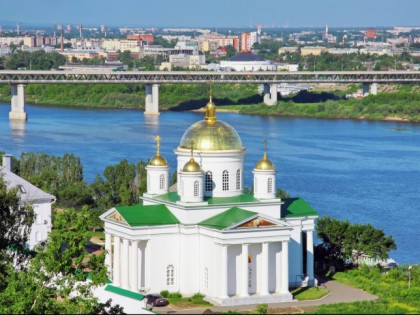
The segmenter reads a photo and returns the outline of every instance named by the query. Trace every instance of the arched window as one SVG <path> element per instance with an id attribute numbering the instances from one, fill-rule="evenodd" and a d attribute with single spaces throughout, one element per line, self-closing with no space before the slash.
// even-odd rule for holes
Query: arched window
<path id="1" fill-rule="evenodd" d="M 241 188 L 241 172 L 239 168 L 236 173 L 236 190 L 240 190 Z"/>
<path id="2" fill-rule="evenodd" d="M 272 193 L 273 191 L 273 182 L 272 178 L 269 178 L 268 180 L 267 191 L 268 193 Z"/>
<path id="3" fill-rule="evenodd" d="M 213 182 L 212 173 L 213 172 L 210 171 L 206 172 L 205 186 L 205 190 L 208 191 L 212 191 L 213 189 Z"/>
<path id="4" fill-rule="evenodd" d="M 229 190 L 229 172 L 226 170 L 224 170 L 222 174 L 222 190 L 225 191 Z"/>
<path id="5" fill-rule="evenodd" d="M 252 286 L 252 268 L 250 265 L 248 268 L 248 288 L 251 288 Z"/>
<path id="6" fill-rule="evenodd" d="M 159 185 L 161 190 L 164 189 L 164 176 L 162 173 L 160 176 Z"/>
<path id="7" fill-rule="evenodd" d="M 194 195 L 195 197 L 199 196 L 199 183 L 200 182 L 196 181 L 194 183 Z"/>
<path id="8" fill-rule="evenodd" d="M 205 286 L 208 290 L 209 284 L 209 277 L 208 268 L 206 267 L 204 271 L 204 280 Z"/>
<path id="9" fill-rule="evenodd" d="M 254 177 L 254 192 L 257 193 L 258 191 L 257 179 L 258 178 Z"/>
<path id="10" fill-rule="evenodd" d="M 172 265 L 168 265 L 167 270 L 167 285 L 174 285 L 174 266 Z"/>
<path id="11" fill-rule="evenodd" d="M 147 176 L 147 190 L 150 190 L 151 180 L 149 173 Z"/>

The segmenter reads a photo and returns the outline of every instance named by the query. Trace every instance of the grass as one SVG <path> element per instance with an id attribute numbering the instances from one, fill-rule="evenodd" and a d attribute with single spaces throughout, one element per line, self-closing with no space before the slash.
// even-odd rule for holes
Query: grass
<path id="1" fill-rule="evenodd" d="M 308 287 L 304 288 L 298 288 L 292 291 L 291 292 L 294 298 L 299 301 L 308 300 L 314 300 L 319 299 L 328 294 L 329 292 L 330 291 L 325 288 L 321 287 Z"/>
<path id="2" fill-rule="evenodd" d="M 314 313 L 321 314 L 420 314 L 420 266 L 414 266 L 411 272 L 411 284 L 408 288 L 408 279 L 407 266 L 403 266 L 396 269 L 384 272 L 377 268 L 370 268 L 364 267 L 334 274 L 333 278 L 340 283 L 347 284 L 367 291 L 379 297 L 379 301 L 368 301 L 348 303 L 342 303 L 319 306 Z"/>
<path id="3" fill-rule="evenodd" d="M 195 294 L 195 295 L 191 297 L 173 298 L 167 298 L 171 305 L 177 308 L 181 309 L 185 309 L 199 307 L 213 307 L 213 304 L 210 303 L 204 300 L 204 295 L 200 294 Z"/>

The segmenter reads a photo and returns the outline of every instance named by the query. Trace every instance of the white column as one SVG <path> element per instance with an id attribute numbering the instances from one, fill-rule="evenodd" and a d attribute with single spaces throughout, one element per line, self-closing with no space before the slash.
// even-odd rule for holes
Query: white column
<path id="1" fill-rule="evenodd" d="M 222 252 L 221 253 L 221 286 L 220 290 L 221 294 L 220 299 L 225 299 L 229 298 L 228 293 L 228 245 L 222 245 L 221 248 Z"/>
<path id="2" fill-rule="evenodd" d="M 108 275 L 109 278 L 112 279 L 112 238 L 111 234 L 107 233 L 105 233 L 105 251 L 106 249 L 105 264 L 107 269 Z"/>
<path id="3" fill-rule="evenodd" d="M 268 242 L 264 242 L 263 244 L 262 242 L 262 261 L 261 276 L 262 277 L 261 282 L 261 288 L 260 295 L 267 295 L 269 294 L 268 287 L 268 271 L 269 265 L 268 261 L 269 261 L 268 257 L 269 249 L 269 244 Z"/>
<path id="4" fill-rule="evenodd" d="M 121 285 L 120 274 L 120 260 L 121 262 L 120 255 L 120 251 L 121 241 L 119 237 L 118 236 L 114 236 L 114 259 L 113 278 L 113 285 L 118 287 L 119 286 Z"/>
<path id="5" fill-rule="evenodd" d="M 143 284 L 144 280 L 143 278 L 142 280 L 143 274 L 144 265 L 143 262 L 143 256 L 142 247 L 139 241 L 138 246 L 138 271 L 139 269 L 138 276 L 138 288 L 141 288 L 145 286 L 145 284 Z"/>
<path id="6" fill-rule="evenodd" d="M 277 251 L 276 254 L 275 266 L 276 272 L 276 293 L 281 293 L 281 287 L 282 281 L 281 283 L 282 277 L 282 253 L 281 251 Z"/>
<path id="7" fill-rule="evenodd" d="M 122 252 L 121 269 L 121 276 L 122 282 L 121 286 L 125 289 L 129 289 L 129 240 L 125 238 L 123 240 Z"/>
<path id="8" fill-rule="evenodd" d="M 151 242 L 149 239 L 146 244 L 145 251 L 145 255 L 144 259 L 145 265 L 145 281 L 144 281 L 146 289 L 150 289 L 151 285 L 151 256 Z"/>
<path id="9" fill-rule="evenodd" d="M 144 114 L 149 115 L 147 114 L 155 115 L 159 115 L 159 85 L 157 84 L 146 84 L 145 87 L 146 98 L 145 101 L 145 110 Z"/>
<path id="10" fill-rule="evenodd" d="M 370 90 L 370 94 L 375 95 L 377 95 L 378 91 L 378 83 L 373 83 L 372 85 L 371 83 Z"/>
<path id="11" fill-rule="evenodd" d="M 306 246 L 307 244 L 307 267 L 306 265 L 307 274 L 309 277 L 309 284 L 312 285 L 314 281 L 314 255 L 313 236 L 313 231 L 309 229 L 306 233 L 307 237 Z"/>
<path id="12" fill-rule="evenodd" d="M 27 119 L 27 115 L 24 109 L 24 91 L 25 85 L 23 84 L 19 84 L 17 85 L 12 85 L 11 88 L 11 96 L 12 94 L 11 103 L 11 110 L 9 113 L 9 119 L 12 120 L 25 120 Z"/>
<path id="13" fill-rule="evenodd" d="M 288 241 L 283 241 L 282 244 L 282 254 L 281 252 L 282 260 L 282 267 L 281 288 L 281 293 L 289 293 L 289 268 L 288 264 L 289 260 L 288 247 Z"/>
<path id="14" fill-rule="evenodd" d="M 131 241 L 131 255 L 130 274 L 130 278 L 131 282 L 130 287 L 132 291 L 138 292 L 138 285 L 139 281 L 138 280 L 138 271 L 139 267 L 138 260 L 138 241 Z"/>
<path id="15" fill-rule="evenodd" d="M 240 294 L 243 298 L 249 296 L 249 289 L 248 285 L 249 281 L 248 261 L 249 249 L 249 245 L 247 244 L 242 244 L 242 254 L 241 258 L 242 272 L 242 285 Z"/>

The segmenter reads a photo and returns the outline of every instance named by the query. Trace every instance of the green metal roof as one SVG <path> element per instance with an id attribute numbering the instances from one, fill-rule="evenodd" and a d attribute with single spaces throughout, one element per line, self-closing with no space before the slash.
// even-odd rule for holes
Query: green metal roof
<path id="1" fill-rule="evenodd" d="M 222 230 L 233 224 L 237 223 L 256 214 L 256 212 L 249 211 L 234 207 L 217 215 L 203 221 L 199 223 L 199 225 L 220 230 Z"/>
<path id="2" fill-rule="evenodd" d="M 121 215 L 130 226 L 149 226 L 162 225 L 177 224 L 181 222 L 169 211 L 165 205 L 145 205 L 139 204 L 132 206 L 119 206 L 115 207 Z"/>
<path id="3" fill-rule="evenodd" d="M 304 199 L 300 198 L 287 198 L 281 200 L 285 203 L 282 206 L 282 217 L 290 218 L 291 217 L 313 216 L 317 216 L 319 215 Z"/>
<path id="4" fill-rule="evenodd" d="M 145 296 L 139 293 L 134 292 L 117 287 L 116 287 L 112 285 L 107 285 L 105 289 L 105 291 L 107 291 L 120 295 L 130 298 L 140 301 L 144 299 Z"/>
<path id="5" fill-rule="evenodd" d="M 253 202 L 256 203 L 260 202 L 258 199 L 254 198 L 253 194 L 249 193 L 245 193 L 238 196 L 226 197 L 205 197 L 203 201 L 207 201 L 209 205 L 221 205 L 226 204 L 245 203 L 249 203 Z M 159 200 L 164 202 L 168 202 L 175 203 L 180 200 L 180 199 L 179 195 L 175 192 L 171 192 L 166 194 L 157 196 L 152 199 L 157 200 Z"/>

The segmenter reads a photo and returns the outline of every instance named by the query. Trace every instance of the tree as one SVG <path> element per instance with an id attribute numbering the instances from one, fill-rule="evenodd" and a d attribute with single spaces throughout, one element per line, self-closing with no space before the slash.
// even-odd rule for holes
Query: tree
<path id="1" fill-rule="evenodd" d="M 26 249 L 26 245 L 34 219 L 34 213 L 31 205 L 21 204 L 17 189 L 8 189 L 1 174 L 0 175 L 0 254 L 0 292 L 7 284 L 7 277 L 10 265 L 14 262 L 19 266 L 22 263 L 27 259 L 30 253 Z"/>
<path id="2" fill-rule="evenodd" d="M 92 292 L 93 286 L 105 284 L 106 278 L 106 269 L 104 265 L 104 253 L 97 255 L 90 254 L 86 249 L 92 234 L 91 228 L 87 222 L 92 222 L 92 216 L 97 215 L 84 207 L 81 211 L 69 210 L 57 214 L 54 219 L 54 227 L 49 236 L 47 242 L 36 248 L 37 252 L 34 258 L 30 260 L 25 270 L 15 270 L 11 264 L 8 265 L 8 273 L 7 282 L 4 289 L 0 291 L 0 313 L 27 313 L 31 314 L 58 313 L 75 313 L 82 314 L 87 313 L 91 314 L 100 312 L 121 313 L 122 309 L 118 306 L 112 308 L 109 301 L 104 304 L 98 303 L 97 299 L 93 297 Z M 90 281 L 85 280 L 88 270 L 90 274 Z"/>
<path id="3" fill-rule="evenodd" d="M 115 165 L 109 166 L 104 170 L 103 177 L 99 175 L 96 177 L 95 181 L 91 186 L 93 190 L 93 196 L 99 209 L 106 209 L 116 205 L 132 205 L 139 202 L 139 196 L 146 191 L 147 183 L 147 177 L 145 168 L 147 164 L 143 161 L 138 162 L 136 166 L 125 159 Z"/>
<path id="4" fill-rule="evenodd" d="M 352 224 L 347 220 L 340 221 L 327 216 L 317 220 L 317 234 L 323 243 L 317 246 L 319 252 L 323 252 L 326 259 L 338 267 L 342 267 L 345 260 L 352 259 L 357 263 L 359 258 L 363 253 L 374 258 L 379 258 L 383 259 L 387 258 L 390 250 L 397 248 L 392 236 L 386 236 L 382 230 L 375 229 L 371 224 Z"/>

